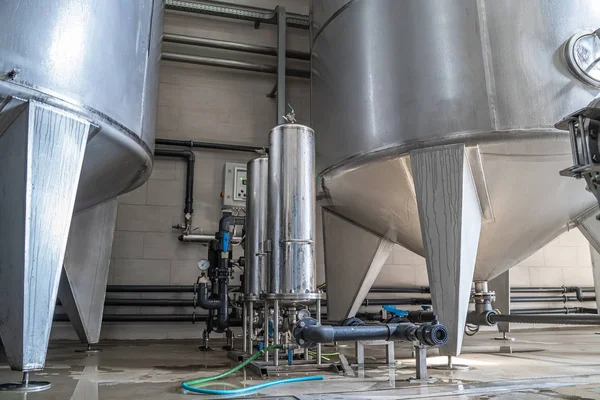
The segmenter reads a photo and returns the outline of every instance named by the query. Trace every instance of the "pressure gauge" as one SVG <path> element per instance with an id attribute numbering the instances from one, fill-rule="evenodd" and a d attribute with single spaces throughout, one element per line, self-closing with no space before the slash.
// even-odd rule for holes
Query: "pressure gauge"
<path id="1" fill-rule="evenodd" d="M 307 309 L 301 309 L 297 312 L 297 316 L 298 320 L 302 320 L 302 319 L 311 317 L 311 314 L 309 310 Z"/>
<path id="2" fill-rule="evenodd" d="M 197 264 L 198 268 L 202 271 L 204 271 L 208 270 L 210 266 L 210 262 L 206 259 L 200 259 Z"/>

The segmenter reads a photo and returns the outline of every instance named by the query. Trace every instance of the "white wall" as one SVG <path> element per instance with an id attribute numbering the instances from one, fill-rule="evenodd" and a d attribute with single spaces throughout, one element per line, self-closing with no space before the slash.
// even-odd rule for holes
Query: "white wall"
<path id="1" fill-rule="evenodd" d="M 190 139 L 262 146 L 268 144 L 268 133 L 276 121 L 276 100 L 266 97 L 277 80 L 274 75 L 238 71 L 167 62 L 161 64 L 157 134 L 159 138 Z M 178 160 L 157 158 L 150 180 L 140 188 L 120 198 L 109 280 L 112 285 L 135 284 L 193 284 L 197 276 L 196 261 L 206 255 L 206 248 L 200 244 L 181 243 L 176 239 L 180 233 L 170 227 L 183 221 L 182 213 L 184 196 L 185 164 Z M 552 286 L 571 285 L 592 286 L 591 264 L 587 244 L 577 230 L 564 235 L 512 269 L 511 284 L 515 286 Z M 199 233 L 215 233 L 220 215 L 223 166 L 226 161 L 247 162 L 252 154 L 198 150 L 196 156 L 193 223 Z M 275 46 L 277 41 L 275 25 L 263 25 L 256 30 L 251 22 L 196 16 L 167 11 L 165 18 L 165 32 Z M 104 323 L 102 338 L 129 339 L 200 338 L 204 324 L 176 323 Z M 376 282 L 376 286 L 428 286 L 427 277 L 423 258 L 396 246 Z M 299 122 L 309 124 L 309 82 L 302 79 L 288 78 L 287 100 L 294 106 Z M 289 12 L 308 14 L 308 0 L 248 0 L 236 2 L 268 8 L 283 4 Z M 122 307 L 107 307 L 104 313 L 191 313 L 193 309 Z M 287 45 L 293 49 L 308 51 L 308 31 L 289 28 Z M 210 50 L 203 54 L 275 64 L 276 58 Z M 76 338 L 68 323 L 56 324 L 52 337 Z M 318 283 L 324 280 L 322 246 L 318 245 Z M 163 50 L 200 54 L 199 50 L 171 45 Z M 141 295 L 125 294 L 120 297 L 144 297 Z M 150 298 L 164 297 L 158 294 L 146 294 Z M 188 295 L 170 296 L 189 298 Z M 307 68 L 307 64 L 294 63 Z"/>

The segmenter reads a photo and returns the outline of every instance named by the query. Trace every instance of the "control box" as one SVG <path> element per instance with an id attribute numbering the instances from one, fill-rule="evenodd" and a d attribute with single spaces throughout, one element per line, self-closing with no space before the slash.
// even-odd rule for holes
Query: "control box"
<path id="1" fill-rule="evenodd" d="M 222 195 L 223 197 L 223 208 L 245 208 L 247 195 L 247 164 L 226 162 L 224 168 L 224 186 Z"/>

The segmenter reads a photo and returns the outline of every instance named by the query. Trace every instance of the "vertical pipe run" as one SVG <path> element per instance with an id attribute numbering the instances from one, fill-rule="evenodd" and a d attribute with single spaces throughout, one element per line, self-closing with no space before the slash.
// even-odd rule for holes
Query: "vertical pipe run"
<path id="1" fill-rule="evenodd" d="M 248 314 L 247 337 L 248 347 L 249 351 L 247 353 L 252 354 L 254 350 L 253 347 L 253 341 L 254 319 L 254 302 L 250 301 L 249 303 L 248 301 L 248 311 L 247 309 Z"/>
<path id="2" fill-rule="evenodd" d="M 273 331 L 274 345 L 279 345 L 279 301 L 274 299 L 273 306 L 274 310 L 273 325 Z M 279 349 L 274 349 L 274 365 L 278 367 L 279 361 Z"/>
<path id="3" fill-rule="evenodd" d="M 269 346 L 269 301 L 265 299 L 264 308 L 264 337 L 263 348 L 265 348 Z M 268 351 L 265 351 L 264 357 L 264 361 L 267 362 L 269 361 L 269 356 Z"/>
<path id="4" fill-rule="evenodd" d="M 248 352 L 247 345 L 247 333 L 249 328 L 248 319 L 248 303 L 244 301 L 243 306 L 243 314 L 242 318 L 243 324 L 242 334 L 243 338 L 243 352 L 246 353 Z"/>
<path id="5" fill-rule="evenodd" d="M 284 114 L 285 116 L 286 100 L 286 27 L 287 29 L 286 20 L 286 9 L 282 6 L 278 6 L 277 9 L 278 37 L 277 44 L 277 118 L 277 124 L 281 124 L 285 123 Z"/>
<path id="6" fill-rule="evenodd" d="M 320 300 L 316 300 L 316 315 L 318 324 L 321 324 L 321 304 Z M 317 363 L 319 366 L 322 362 L 322 344 L 318 342 L 317 349 Z"/>

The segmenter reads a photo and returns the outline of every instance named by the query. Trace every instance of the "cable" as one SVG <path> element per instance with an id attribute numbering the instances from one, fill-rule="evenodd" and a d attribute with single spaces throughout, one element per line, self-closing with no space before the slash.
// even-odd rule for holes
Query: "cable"
<path id="1" fill-rule="evenodd" d="M 477 333 L 478 333 L 480 326 L 478 325 L 472 325 L 467 323 L 465 326 L 465 331 L 464 333 L 468 336 L 473 336 Z"/>
<path id="2" fill-rule="evenodd" d="M 275 385 L 298 382 L 319 380 L 323 380 L 323 376 L 311 376 L 295 378 L 281 379 L 243 388 L 228 390 L 218 390 L 199 388 L 194 386 L 221 379 L 234 373 L 252 362 L 261 356 L 266 352 L 275 349 L 280 349 L 282 345 L 273 345 L 267 347 L 253 355 L 245 361 L 231 369 L 230 370 L 217 375 L 194 380 L 186 381 L 181 384 L 182 388 L 191 392 L 198 393 L 216 395 L 239 395 L 244 394 Z"/>

